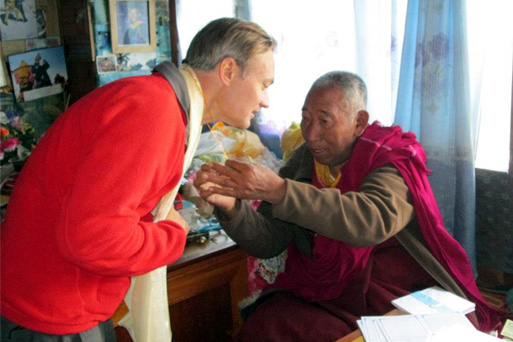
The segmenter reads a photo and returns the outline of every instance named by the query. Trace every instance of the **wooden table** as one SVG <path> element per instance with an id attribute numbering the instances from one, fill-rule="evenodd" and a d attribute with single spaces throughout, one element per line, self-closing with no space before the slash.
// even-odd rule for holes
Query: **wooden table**
<path id="1" fill-rule="evenodd" d="M 246 255 L 223 231 L 210 233 L 210 241 L 203 244 L 194 243 L 187 246 L 181 258 L 168 267 L 168 298 L 173 336 L 173 342 L 188 341 L 204 341 L 209 340 L 226 341 L 242 327 L 242 320 L 239 312 L 238 303 L 248 295 Z M 126 306 L 123 302 L 114 315 L 113 320 L 115 325 L 124 315 L 128 311 Z M 118 342 L 129 341 L 126 337 L 120 336 L 128 334 L 118 331 Z"/>

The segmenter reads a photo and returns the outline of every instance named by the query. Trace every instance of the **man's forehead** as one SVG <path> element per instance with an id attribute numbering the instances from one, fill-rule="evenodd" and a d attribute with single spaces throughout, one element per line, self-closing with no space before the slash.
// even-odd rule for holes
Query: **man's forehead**
<path id="1" fill-rule="evenodd" d="M 251 69 L 272 69 L 270 70 L 274 72 L 274 55 L 270 49 L 269 51 L 255 55 L 249 58 L 246 64 L 246 69 L 250 70 Z"/>

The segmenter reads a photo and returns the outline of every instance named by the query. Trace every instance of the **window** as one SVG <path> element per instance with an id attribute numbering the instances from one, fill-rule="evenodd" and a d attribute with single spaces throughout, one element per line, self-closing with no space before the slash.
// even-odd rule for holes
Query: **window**
<path id="1" fill-rule="evenodd" d="M 510 147 L 511 112 L 512 101 L 513 33 L 513 22 L 510 17 L 513 12 L 513 2 L 509 1 L 467 1 L 468 23 L 469 61 L 470 71 L 471 95 L 472 106 L 475 110 L 475 120 L 478 124 L 475 131 L 477 138 L 477 151 L 475 163 L 475 167 L 500 171 L 508 171 Z"/>
<path id="2" fill-rule="evenodd" d="M 270 88 L 270 108 L 264 109 L 259 117 L 259 124 L 264 129 L 279 134 L 294 121 L 299 122 L 304 99 L 311 84 L 321 74 L 335 69 L 352 71 L 360 75 L 366 81 L 369 91 L 369 109 L 371 121 L 378 120 L 385 124 L 391 124 L 393 120 L 407 0 L 392 0 L 388 2 L 373 2 L 345 0 L 318 0 L 314 2 L 291 2 L 267 0 L 249 1 L 250 17 L 278 40 L 278 49 L 275 56 L 276 64 L 275 84 Z M 513 40 L 513 23 L 508 16 L 513 12 L 513 1 L 467 1 L 470 79 L 472 115 L 476 125 L 474 132 L 477 144 L 476 167 L 502 171 L 508 171 L 511 123 Z M 221 0 L 213 2 L 206 0 L 182 0 L 177 9 L 178 27 L 181 49 L 185 52 L 194 34 L 210 20 L 224 16 L 234 16 L 236 0 Z M 361 13 L 363 9 L 366 15 L 355 22 L 355 13 Z"/>
<path id="3" fill-rule="evenodd" d="M 178 43 L 181 54 L 180 62 L 185 56 L 187 49 L 195 34 L 209 22 L 217 18 L 224 17 L 230 17 L 234 16 L 234 9 L 233 0 L 218 0 L 214 1 L 208 0 L 176 0 L 177 26 L 179 42 Z"/>

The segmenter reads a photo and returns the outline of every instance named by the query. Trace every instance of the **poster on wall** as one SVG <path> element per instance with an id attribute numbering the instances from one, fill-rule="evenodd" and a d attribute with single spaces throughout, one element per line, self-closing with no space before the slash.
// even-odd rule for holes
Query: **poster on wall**
<path id="1" fill-rule="evenodd" d="M 103 74 L 107 73 L 116 72 L 117 70 L 117 61 L 116 56 L 112 55 L 113 56 L 98 56 L 96 57 L 97 69 L 98 74 Z"/>
<path id="2" fill-rule="evenodd" d="M 8 57 L 13 86 L 17 101 L 28 101 L 47 96 L 62 93 L 64 84 L 67 82 L 68 76 L 65 61 L 63 46 L 49 48 L 34 50 L 19 54 L 12 55 Z"/>
<path id="3" fill-rule="evenodd" d="M 32 38 L 38 38 L 38 22 L 36 17 L 35 0 L 4 0 L 0 2 L 0 22 L 1 40 L 5 41 Z"/>
<path id="4" fill-rule="evenodd" d="M 39 38 L 27 39 L 26 42 L 26 51 L 44 48 L 60 46 L 60 38 L 58 37 L 48 37 L 46 38 Z"/>
<path id="5" fill-rule="evenodd" d="M 112 46 L 113 52 L 117 54 L 129 52 L 152 51 L 156 51 L 156 35 L 155 12 L 155 0 L 133 0 L 127 1 L 113 0 L 109 0 L 109 4 L 111 28 Z"/>

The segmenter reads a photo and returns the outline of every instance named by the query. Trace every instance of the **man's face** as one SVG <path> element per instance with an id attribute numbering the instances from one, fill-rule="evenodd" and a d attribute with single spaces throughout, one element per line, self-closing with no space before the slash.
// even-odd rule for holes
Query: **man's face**
<path id="1" fill-rule="evenodd" d="M 250 125 L 250 121 L 254 116 L 262 107 L 269 108 L 268 87 L 274 82 L 274 56 L 272 50 L 262 54 L 252 57 L 246 66 L 245 75 L 240 67 L 236 66 L 233 82 L 225 89 L 223 98 L 219 102 L 220 111 L 218 119 L 232 126 L 240 128 L 248 128 Z"/>
<path id="2" fill-rule="evenodd" d="M 356 138 L 360 134 L 357 128 L 357 122 L 356 117 L 351 119 L 350 107 L 345 99 L 343 90 L 339 87 L 312 90 L 307 96 L 302 111 L 302 117 L 301 126 L 302 134 L 312 154 L 316 161 L 333 169 L 339 171 L 342 166 L 349 158 Z"/>
<path id="3" fill-rule="evenodd" d="M 134 22 L 138 20 L 139 15 L 139 11 L 136 9 L 130 9 L 129 13 L 129 17 L 132 23 L 133 22 Z"/>

